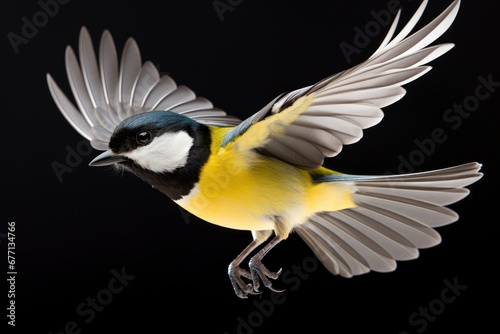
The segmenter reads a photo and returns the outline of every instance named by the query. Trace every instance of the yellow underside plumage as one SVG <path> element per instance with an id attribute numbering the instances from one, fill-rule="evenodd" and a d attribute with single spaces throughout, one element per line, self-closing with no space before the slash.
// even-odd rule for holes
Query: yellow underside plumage
<path id="1" fill-rule="evenodd" d="M 191 213 L 208 222 L 229 228 L 254 231 L 267 230 L 276 230 L 281 238 L 286 238 L 292 227 L 306 222 L 309 217 L 320 211 L 335 211 L 355 206 L 351 196 L 353 189 L 348 185 L 332 183 L 313 183 L 311 175 L 338 173 L 322 167 L 316 170 L 310 171 L 301 169 L 274 158 L 263 156 L 255 152 L 254 148 L 263 146 L 269 133 L 277 134 L 282 125 L 292 122 L 299 113 L 309 105 L 310 101 L 298 101 L 290 112 L 269 117 L 275 118 L 273 124 L 253 124 L 245 134 L 221 148 L 222 139 L 231 128 L 210 127 L 212 138 L 210 158 L 202 168 L 199 181 L 191 193 L 176 202 Z M 284 118 L 281 123 L 275 120 L 279 117 Z M 280 226 L 275 225 L 278 217 Z"/>

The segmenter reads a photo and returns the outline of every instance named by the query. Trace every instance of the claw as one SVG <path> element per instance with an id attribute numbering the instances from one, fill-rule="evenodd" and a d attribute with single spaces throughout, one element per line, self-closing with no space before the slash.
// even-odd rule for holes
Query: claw
<path id="1" fill-rule="evenodd" d="M 229 277 L 234 290 L 237 296 L 244 299 L 248 298 L 248 294 L 255 295 L 263 294 L 259 289 L 261 280 L 265 287 L 270 289 L 271 291 L 280 293 L 286 290 L 279 290 L 274 288 L 270 279 L 275 280 L 279 277 L 282 272 L 282 268 L 276 272 L 272 272 L 263 265 L 261 261 L 264 256 L 276 245 L 282 240 L 279 236 L 275 236 L 272 240 L 265 245 L 256 255 L 252 257 L 249 263 L 250 272 L 239 267 L 239 264 L 257 247 L 263 242 L 255 239 L 238 255 L 234 261 L 229 264 L 228 271 Z M 243 277 L 251 281 L 251 283 L 244 282 Z"/>
<path id="2" fill-rule="evenodd" d="M 267 287 L 267 288 L 274 292 L 278 293 L 282 293 L 287 290 L 285 289 L 277 289 L 272 286 L 271 286 Z"/>
<path id="3" fill-rule="evenodd" d="M 254 295 L 260 295 L 264 292 L 262 291 L 255 291 L 253 288 L 252 291 L 248 292 L 249 294 Z"/>
<path id="4" fill-rule="evenodd" d="M 252 276 L 253 288 L 255 291 L 259 291 L 260 285 L 260 279 L 265 287 L 273 291 L 278 292 L 283 292 L 280 290 L 278 290 L 272 287 L 272 283 L 270 279 L 276 280 L 280 276 L 282 269 L 278 270 L 277 272 L 273 272 L 266 268 L 258 258 L 253 257 L 249 263 L 250 271 Z"/>
<path id="5" fill-rule="evenodd" d="M 243 269 L 236 264 L 235 263 L 231 263 L 228 268 L 228 274 L 234 290 L 238 297 L 244 299 L 248 298 L 248 294 L 257 294 L 262 293 L 254 289 L 253 285 L 251 283 L 247 283 L 241 278 L 243 277 L 248 279 L 252 279 L 251 273 L 244 269 Z"/>

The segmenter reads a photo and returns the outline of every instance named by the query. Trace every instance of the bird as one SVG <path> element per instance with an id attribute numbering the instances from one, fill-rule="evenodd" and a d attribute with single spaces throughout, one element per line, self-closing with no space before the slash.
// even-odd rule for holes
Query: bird
<path id="1" fill-rule="evenodd" d="M 436 228 L 458 221 L 458 214 L 446 206 L 465 198 L 471 192 L 467 187 L 482 178 L 481 163 L 472 162 L 430 171 L 389 175 L 357 175 L 333 170 L 324 166 L 325 159 L 337 156 L 344 146 L 359 142 L 364 130 L 378 124 L 384 116 L 383 108 L 400 100 L 405 94 L 404 85 L 422 76 L 431 69 L 428 63 L 449 51 L 455 45 L 450 43 L 432 45 L 451 25 L 458 13 L 460 0 L 453 1 L 443 12 L 422 28 L 412 33 L 428 2 L 424 0 L 403 28 L 395 35 L 401 13 L 400 8 L 380 46 L 369 58 L 357 65 L 323 79 L 309 86 L 280 94 L 257 112 L 242 121 L 214 106 L 210 100 L 199 96 L 186 86 L 177 84 L 168 74 L 161 73 L 151 61 L 142 62 L 138 45 L 133 38 L 127 39 L 119 61 L 112 35 L 107 29 L 102 33 L 97 56 L 89 32 L 85 26 L 80 29 L 78 58 L 70 45 L 65 52 L 66 71 L 74 100 L 70 100 L 48 72 L 46 79 L 51 96 L 64 117 L 76 131 L 90 142 L 93 148 L 103 152 L 90 162 L 90 166 L 109 166 L 132 173 L 165 195 L 182 208 L 204 221 L 231 229 L 251 232 L 252 240 L 228 266 L 228 276 L 235 293 L 240 299 L 260 294 L 266 290 L 282 292 L 273 285 L 283 270 L 272 271 L 262 262 L 265 255 L 292 233 L 297 233 L 329 272 L 346 278 L 371 272 L 390 272 L 396 269 L 397 261 L 417 259 L 420 249 L 436 246 L 442 239 Z"/>

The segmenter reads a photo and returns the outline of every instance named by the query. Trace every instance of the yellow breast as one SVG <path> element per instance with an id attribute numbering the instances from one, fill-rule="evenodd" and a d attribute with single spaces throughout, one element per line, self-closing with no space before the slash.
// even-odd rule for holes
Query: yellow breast
<path id="1" fill-rule="evenodd" d="M 212 128 L 212 139 L 211 156 L 201 171 L 199 181 L 190 193 L 176 202 L 185 209 L 200 218 L 211 223 L 229 228 L 245 230 L 267 230 L 274 229 L 275 217 L 280 217 L 292 225 L 303 223 L 311 215 L 319 210 L 334 209 L 332 196 L 336 193 L 341 200 L 340 206 L 353 206 L 352 201 L 345 201 L 344 198 L 350 199 L 350 191 L 343 189 L 334 192 L 331 185 L 314 185 L 309 172 L 283 162 L 277 159 L 263 156 L 251 150 L 240 151 L 229 145 L 224 148 L 220 148 L 221 139 L 228 129 Z"/>

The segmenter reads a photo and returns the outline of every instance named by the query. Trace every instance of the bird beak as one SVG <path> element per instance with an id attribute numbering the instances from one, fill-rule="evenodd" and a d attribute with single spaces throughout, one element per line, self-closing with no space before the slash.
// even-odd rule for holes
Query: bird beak
<path id="1" fill-rule="evenodd" d="M 89 166 L 97 166 L 97 167 L 110 165 L 121 162 L 126 161 L 126 160 L 127 159 L 122 156 L 113 154 L 111 150 L 108 150 L 99 155 L 95 158 L 89 163 Z"/>

